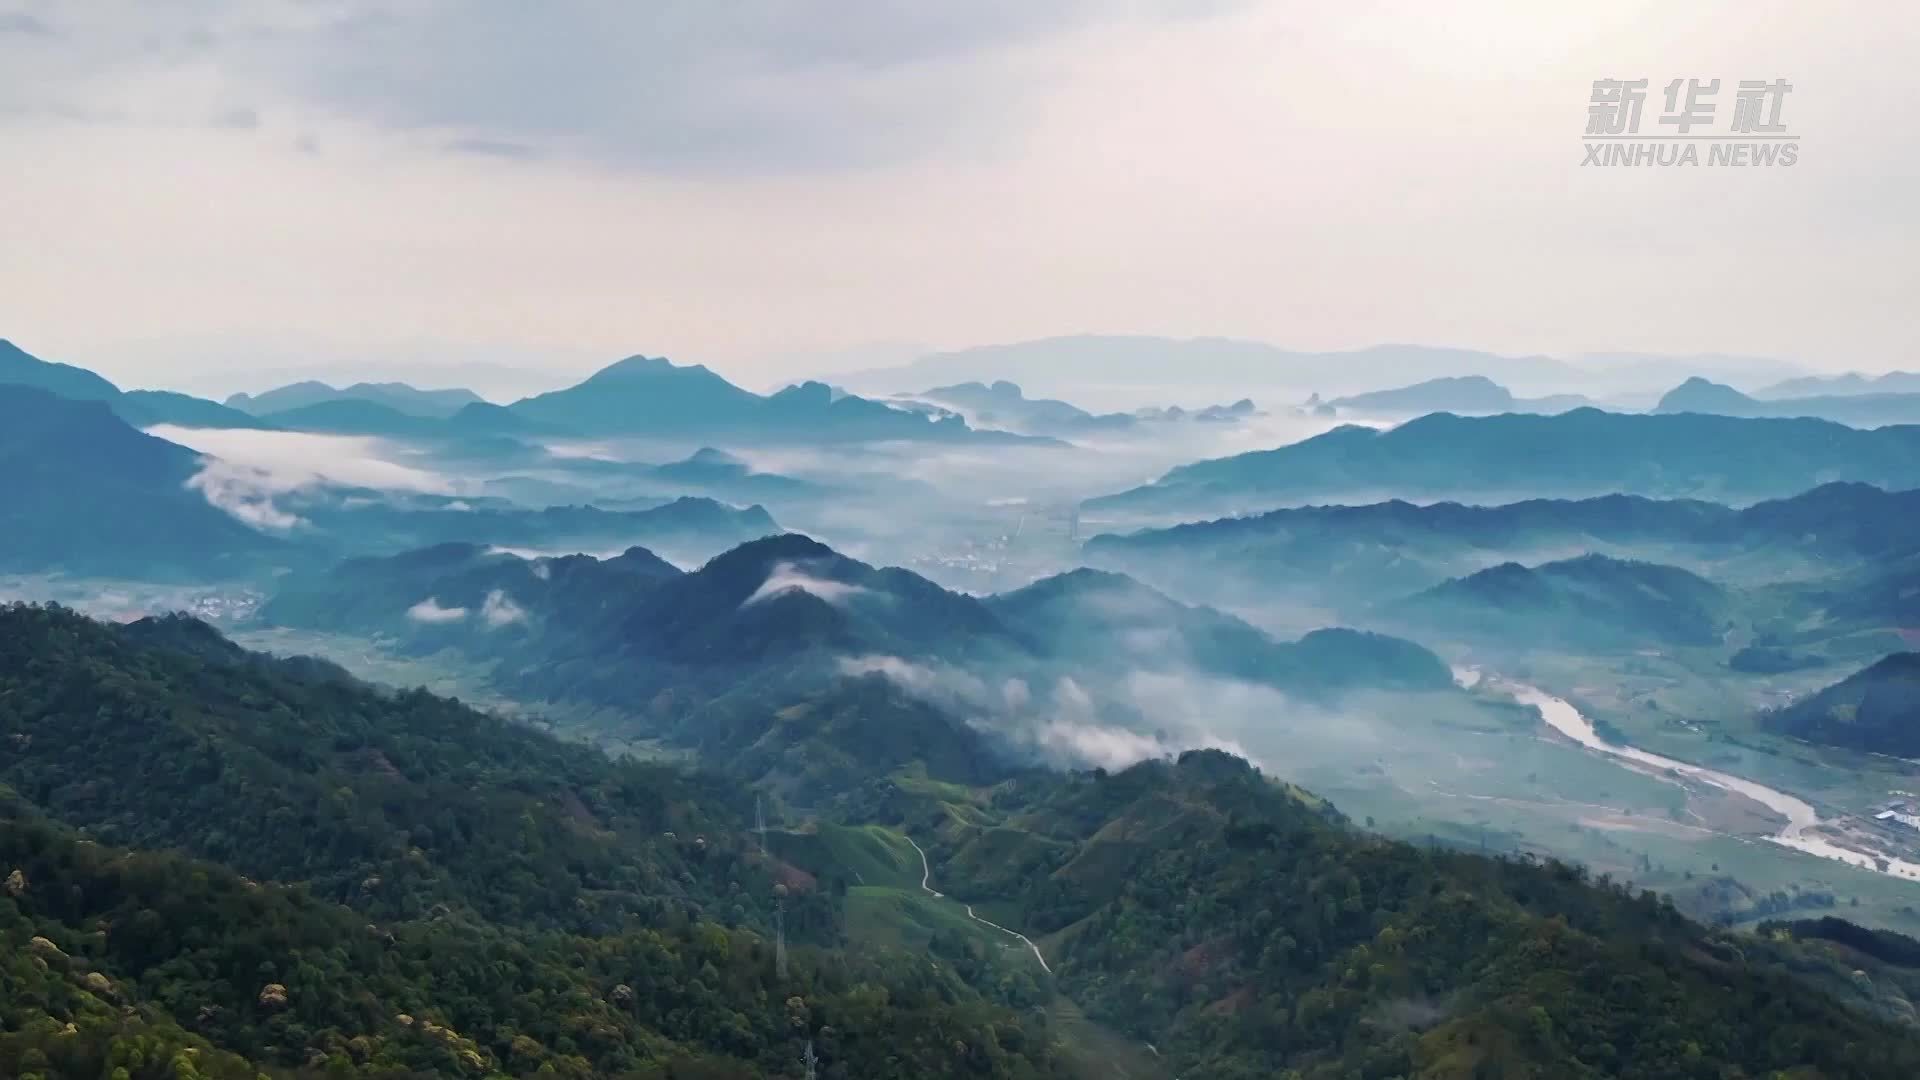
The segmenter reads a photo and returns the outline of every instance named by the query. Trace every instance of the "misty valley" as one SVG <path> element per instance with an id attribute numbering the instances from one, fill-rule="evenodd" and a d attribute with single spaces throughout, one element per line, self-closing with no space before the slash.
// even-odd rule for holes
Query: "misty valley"
<path id="1" fill-rule="evenodd" d="M 1919 4 L 1560 4 L 1510 0 L 1253 0 L 460 3 L 456 0 L 0 0 L 0 1080 L 1920 1080 L 1920 212 L 1916 212 Z"/>
<path id="2" fill-rule="evenodd" d="M 1873 383 L 1631 396 L 1596 375 L 1451 350 L 1281 355 L 1268 375 L 1189 343 L 1190 393 L 1137 384 L 1129 406 L 1091 409 L 1013 383 L 1006 352 L 958 353 L 755 394 L 703 367 L 633 356 L 571 385 L 510 401 L 395 382 L 296 383 L 217 400 L 140 390 L 0 345 L 0 1073 L 49 1076 L 1215 1077 L 1916 1076 L 1920 1066 L 1920 658 L 1920 429 Z M 1068 387 L 1086 348 L 1006 347 Z"/>

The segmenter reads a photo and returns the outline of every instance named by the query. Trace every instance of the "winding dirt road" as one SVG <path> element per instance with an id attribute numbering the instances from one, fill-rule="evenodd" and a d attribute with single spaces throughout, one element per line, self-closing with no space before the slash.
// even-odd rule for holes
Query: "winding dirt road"
<path id="1" fill-rule="evenodd" d="M 980 917 L 976 915 L 971 905 L 962 904 L 967 916 L 974 921 L 1015 938 L 1022 942 L 1033 954 L 1044 971 L 1051 974 L 1051 969 L 1038 947 L 1025 935 Z M 944 894 L 932 888 L 930 884 L 930 866 L 925 853 L 909 835 L 906 839 L 919 856 L 923 866 L 923 874 L 921 888 L 933 898 L 946 898 Z"/>

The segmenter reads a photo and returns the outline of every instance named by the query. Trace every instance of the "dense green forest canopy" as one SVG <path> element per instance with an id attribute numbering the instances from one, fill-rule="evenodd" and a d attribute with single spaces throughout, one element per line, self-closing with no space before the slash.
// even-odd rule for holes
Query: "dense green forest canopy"
<path id="1" fill-rule="evenodd" d="M 1853 963 L 1805 955 L 1776 940 L 1715 931 L 1685 919 L 1665 900 L 1562 865 L 1423 849 L 1358 832 L 1310 795 L 1271 783 L 1237 757 L 1196 750 L 1178 761 L 1011 787 L 993 804 L 997 821 L 957 828 L 923 808 L 911 826 L 936 836 L 941 878 L 958 896 L 1017 916 L 1033 935 L 1044 932 L 1059 985 L 1094 1016 L 1159 1047 L 1180 1074 L 1219 1077 L 1625 1077 L 1910 1076 L 1920 1069 L 1920 1047 L 1905 990 L 1873 998 L 1846 975 Z M 1884 955 L 1908 987 L 1920 969 L 1909 951 Z"/>
<path id="2" fill-rule="evenodd" d="M 172 1076 L 181 1052 L 217 1045 L 263 1067 L 446 1075 L 527 1074 L 752 1077 L 778 1075 L 811 1036 L 835 1076 L 1052 1076 L 1047 1040 L 933 963 L 864 958 L 838 950 L 837 897 L 806 874 L 759 854 L 744 832 L 753 795 L 714 776 L 616 760 L 418 691 L 390 693 L 356 682 L 328 664 L 247 654 L 196 621 L 172 617 L 113 628 L 58 608 L 0 608 L 0 781 L 10 786 L 0 813 L 0 933 L 8 978 L 0 1074 Z M 778 978 L 770 940 L 776 904 L 794 950 L 787 979 Z M 248 1067 L 211 1051 L 187 1056 L 210 1076 L 253 1076 Z M 184 850 L 227 864 L 119 850 L 94 840 Z"/>
<path id="3" fill-rule="evenodd" d="M 1920 944 L 1833 921 L 1740 934 L 1692 924 L 1662 899 L 1567 867 L 1414 847 L 1357 831 L 1330 805 L 1218 751 L 1087 774 L 987 769 L 963 782 L 930 779 L 923 760 L 957 748 L 889 734 L 866 717 L 891 715 L 883 682 L 782 720 L 736 701 L 720 746 L 797 722 L 811 748 L 839 745 L 849 757 L 815 763 L 855 778 L 863 746 L 885 741 L 910 767 L 866 778 L 833 813 L 923 846 L 941 888 L 1036 941 L 1050 969 L 955 914 L 922 948 L 877 947 L 848 925 L 849 884 L 861 871 L 823 844 L 764 854 L 751 828 L 754 794 L 729 778 L 607 757 L 420 691 L 381 691 L 317 661 L 251 655 L 190 618 L 107 626 L 55 607 L 0 608 L 0 1076 L 61 1080 L 323 1075 L 797 1077 L 809 1041 L 825 1077 L 1099 1077 L 1059 1009 L 1080 1011 L 1174 1076 L 1464 1080 L 1482 1077 L 1910 1077 L 1920 1072 L 1911 996 L 1920 991 Z"/>

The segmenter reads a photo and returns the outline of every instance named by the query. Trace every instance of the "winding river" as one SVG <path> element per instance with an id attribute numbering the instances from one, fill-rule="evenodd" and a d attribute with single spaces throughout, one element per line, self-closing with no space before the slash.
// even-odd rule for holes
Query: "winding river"
<path id="1" fill-rule="evenodd" d="M 1740 777 L 1601 739 L 1590 720 L 1569 703 L 1532 686 L 1492 677 L 1486 681 L 1518 702 L 1535 708 L 1549 726 L 1584 746 L 1645 770 L 1670 771 L 1749 797 L 1786 818 L 1786 826 L 1766 839 L 1776 844 L 1871 871 L 1911 880 L 1920 880 L 1920 864 L 1898 859 L 1882 858 L 1838 845 L 1813 831 L 1822 821 L 1813 806 L 1801 798 Z M 1474 686 L 1482 681 L 1479 671 L 1463 670 L 1456 674 L 1463 685 Z"/>

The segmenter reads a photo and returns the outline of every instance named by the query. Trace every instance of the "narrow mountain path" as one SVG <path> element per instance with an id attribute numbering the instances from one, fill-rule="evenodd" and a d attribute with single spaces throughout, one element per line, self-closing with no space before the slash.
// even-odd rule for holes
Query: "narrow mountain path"
<path id="1" fill-rule="evenodd" d="M 1051 969 L 1038 947 L 1032 940 L 1022 934 L 976 915 L 971 905 L 962 904 L 967 916 L 974 921 L 1015 938 L 1024 943 L 1033 954 L 1043 970 L 1051 975 Z M 921 888 L 933 898 L 945 898 L 944 894 L 932 888 L 930 884 L 930 865 L 924 851 L 910 836 L 906 836 L 907 841 L 919 855 L 923 868 Z"/>

